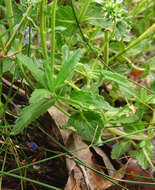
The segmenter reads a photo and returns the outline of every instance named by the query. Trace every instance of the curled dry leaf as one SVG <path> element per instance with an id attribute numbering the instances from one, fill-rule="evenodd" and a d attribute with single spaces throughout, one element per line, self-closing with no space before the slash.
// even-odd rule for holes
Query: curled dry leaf
<path id="1" fill-rule="evenodd" d="M 75 184 L 79 183 L 79 186 L 77 190 L 89 190 L 87 189 L 96 190 L 102 190 L 106 189 L 112 185 L 112 183 L 105 179 L 89 169 L 83 166 L 81 166 L 77 164 L 72 160 L 71 159 L 67 159 L 67 165 L 69 172 L 69 176 L 68 181 L 65 187 L 65 190 L 69 190 L 72 189 L 75 185 Z M 88 147 L 87 149 L 84 149 L 77 152 L 74 155 L 82 161 L 94 169 L 104 174 L 104 172 L 101 168 L 101 167 L 97 165 L 93 158 L 93 154 Z M 79 135 L 72 133 L 70 135 L 66 144 L 66 147 L 70 150 L 75 150 L 87 146 L 87 144 L 82 141 Z"/>
<path id="2" fill-rule="evenodd" d="M 67 124 L 68 118 L 64 113 L 59 110 L 54 106 L 53 106 L 48 110 L 49 112 L 52 116 L 52 117 L 55 121 L 57 125 L 58 126 L 62 126 Z M 66 109 L 64 107 L 63 108 L 66 112 Z"/>
<path id="3" fill-rule="evenodd" d="M 52 107 L 48 110 L 48 111 L 56 123 L 58 127 L 67 125 L 68 119 L 68 117 L 62 112 L 54 106 Z M 60 130 L 61 134 L 62 135 L 64 144 L 66 144 L 66 142 L 69 136 L 72 131 L 67 129 L 63 130 Z M 66 108 L 65 108 L 61 106 L 65 111 L 67 111 Z M 56 104 L 60 105 L 57 103 L 56 103 Z"/>
<path id="4" fill-rule="evenodd" d="M 109 176 L 112 176 L 113 177 L 115 173 L 114 170 L 115 172 L 115 170 L 107 155 L 105 154 L 103 150 L 102 150 L 98 147 L 94 147 L 94 149 L 98 155 L 99 154 L 101 156 L 105 164 L 106 168 L 108 168 L 108 172 Z"/>

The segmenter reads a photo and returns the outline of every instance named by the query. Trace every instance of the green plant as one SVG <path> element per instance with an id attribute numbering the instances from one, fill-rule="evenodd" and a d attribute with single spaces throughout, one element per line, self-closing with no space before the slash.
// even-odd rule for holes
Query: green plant
<path id="1" fill-rule="evenodd" d="M 14 125 L 11 129 L 10 135 L 17 135 L 46 111 L 57 102 L 61 105 L 66 107 L 71 113 L 69 114 L 60 107 L 57 107 L 70 118 L 66 127 L 72 126 L 77 133 L 86 141 L 92 145 L 103 145 L 106 141 L 102 136 L 102 131 L 105 129 L 118 136 L 110 140 L 121 139 L 114 147 L 111 154 L 113 159 L 119 158 L 133 146 L 136 149 L 129 152 L 132 158 L 136 158 L 144 169 L 149 165 L 154 169 L 151 159 L 152 155 L 153 147 L 150 140 L 153 136 L 155 117 L 155 112 L 154 108 L 155 100 L 154 89 L 153 85 L 146 86 L 128 78 L 127 74 L 136 69 L 143 72 L 142 78 L 148 77 L 153 78 L 152 84 L 154 84 L 154 57 L 147 57 L 155 48 L 153 43 L 154 37 L 155 25 L 150 18 L 144 31 L 138 31 L 137 26 L 133 24 L 135 17 L 139 14 L 146 14 L 142 4 L 151 1 L 142 1 L 134 8 L 129 12 L 127 5 L 121 1 L 98 0 L 88 1 L 68 1 L 65 6 L 55 0 L 47 6 L 47 0 L 33 0 L 22 4 L 23 8 L 26 7 L 24 15 L 17 21 L 13 16 L 14 13 L 11 6 L 10 1 L 6 1 L 8 4 L 6 10 L 11 18 L 9 24 L 10 37 L 8 43 L 3 48 L 3 58 L 6 56 L 9 50 L 16 52 L 25 48 L 22 52 L 16 55 L 16 59 L 12 58 L 8 58 L 1 62 L 1 76 L 5 73 L 10 73 L 13 77 L 13 81 L 20 76 L 16 76 L 16 69 L 22 76 L 33 90 L 29 100 L 29 105 L 22 109 Z M 36 32 L 37 38 L 41 44 L 41 50 L 36 46 L 31 47 L 32 40 L 31 35 L 31 29 Z M 27 27 L 29 27 L 29 40 L 28 44 L 23 44 L 24 35 Z M 5 118 L 6 107 L 1 106 L 3 124 L 6 125 Z M 14 70 L 5 70 L 5 64 L 10 66 L 13 63 Z M 146 22 L 145 18 L 136 18 L 136 22 Z M 6 34 L 4 31 L 0 36 L 0 40 L 3 41 Z M 145 118 L 149 111 L 151 111 L 151 116 L 149 120 Z M 138 61 L 141 56 L 146 58 L 145 62 Z M 40 24 L 34 18 L 39 15 Z M 35 53 L 35 58 L 30 56 L 32 52 Z M 116 106 L 116 101 L 119 101 L 120 106 Z M 12 28 L 18 23 L 16 30 Z M 16 8 L 20 9 L 15 2 Z M 150 10 L 149 15 L 154 13 Z M 152 9 L 154 4 L 150 4 Z M 131 29 L 136 32 L 131 33 Z"/>

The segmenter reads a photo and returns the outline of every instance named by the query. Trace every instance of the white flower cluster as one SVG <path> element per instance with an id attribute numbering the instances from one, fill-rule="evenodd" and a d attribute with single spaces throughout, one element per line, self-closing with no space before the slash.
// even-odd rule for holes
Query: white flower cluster
<path id="1" fill-rule="evenodd" d="M 105 14 L 105 18 L 106 17 L 113 20 L 113 19 L 117 19 L 116 20 L 122 17 L 125 12 L 126 12 L 125 9 L 121 8 L 121 5 L 120 4 L 124 1 L 122 0 L 104 0 L 104 3 L 102 3 L 103 8 L 102 6 L 102 8 Z"/>

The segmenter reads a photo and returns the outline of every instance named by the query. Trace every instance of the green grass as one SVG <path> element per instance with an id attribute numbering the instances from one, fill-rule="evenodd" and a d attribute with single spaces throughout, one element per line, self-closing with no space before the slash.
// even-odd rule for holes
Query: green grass
<path id="1" fill-rule="evenodd" d="M 121 3 L 108 0 L 104 1 L 60 1 L 55 0 L 49 3 L 45 0 L 20 1 L 20 4 L 10 0 L 1 0 L 0 5 L 1 9 L 0 36 L 0 118 L 1 122 L 0 131 L 4 143 L 1 147 L 1 151 L 4 155 L 0 175 L 0 189 L 2 189 L 2 176 L 6 175 L 20 179 L 22 189 L 26 188 L 25 180 L 52 189 L 59 189 L 40 182 L 35 180 L 30 180 L 23 171 L 20 162 L 20 154 L 14 147 L 19 134 L 27 135 L 27 128 L 31 125 L 52 106 L 59 102 L 57 108 L 69 117 L 68 124 L 64 127 L 73 129 L 91 146 L 100 146 L 111 141 L 115 142 L 117 139 L 118 146 L 114 146 L 111 154 L 113 158 L 118 159 L 127 153 L 132 157 L 145 169 L 150 165 L 154 171 L 154 161 L 152 160 L 153 148 L 151 140 L 154 135 L 155 111 L 155 74 L 154 57 L 155 47 L 154 41 L 155 39 L 155 14 L 154 9 L 155 3 L 150 0 L 145 0 L 137 2 L 125 0 Z M 6 162 L 8 154 L 8 150 L 12 152 L 16 162 L 17 170 L 20 170 L 20 176 L 13 173 L 14 169 L 6 171 Z M 18 93 L 22 88 L 25 92 L 29 102 L 24 108 L 20 108 L 13 103 Z M 11 78 L 10 87 L 7 94 L 4 95 L 2 88 L 3 83 L 2 78 L 7 76 Z M 113 179 L 95 170 L 77 158 L 73 157 L 74 161 L 92 170 L 107 179 L 115 183 Z M 102 131 L 106 129 L 116 138 L 105 139 L 102 135 Z M 65 147 L 55 142 L 67 155 L 74 156 Z M 13 89 L 16 81 L 20 81 L 15 93 Z M 8 113 L 14 117 L 15 121 L 8 120 Z M 13 105 L 14 109 L 10 109 L 10 105 Z M 68 111 L 62 108 L 66 107 Z M 50 136 L 51 140 L 55 140 Z M 121 151 L 117 149 L 121 147 Z"/>

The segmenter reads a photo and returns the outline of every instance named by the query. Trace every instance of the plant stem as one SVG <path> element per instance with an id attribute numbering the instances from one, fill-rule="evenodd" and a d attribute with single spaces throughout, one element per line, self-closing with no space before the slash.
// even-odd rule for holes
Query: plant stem
<path id="1" fill-rule="evenodd" d="M 18 167 L 20 167 L 20 163 L 19 156 L 15 147 L 13 143 L 11 138 L 8 138 L 8 142 L 10 146 L 10 149 L 13 155 L 15 160 Z M 20 173 L 21 181 L 21 190 L 24 190 L 23 184 L 24 180 L 22 179 L 23 173 L 21 169 L 19 172 Z"/>
<path id="2" fill-rule="evenodd" d="M 106 128 L 106 129 L 114 134 L 119 135 L 120 136 L 128 134 L 124 132 L 115 128 Z M 140 135 L 142 136 L 138 135 L 140 136 L 133 135 L 130 135 L 126 136 L 126 138 L 136 140 L 143 140 L 147 137 L 144 135 Z"/>
<path id="3" fill-rule="evenodd" d="M 52 79 L 54 76 L 54 70 L 55 56 L 55 24 L 56 14 L 56 10 L 57 0 L 54 0 L 53 3 L 53 5 L 51 17 L 51 29 L 52 27 L 51 36 L 51 67 Z"/>
<path id="4" fill-rule="evenodd" d="M 135 40 L 132 42 L 124 49 L 119 52 L 118 53 L 118 54 L 114 56 L 109 60 L 110 62 L 114 60 L 126 52 L 133 47 L 146 38 L 154 32 L 155 32 L 155 24 L 154 24 L 150 27 L 141 35 Z"/>
<path id="5" fill-rule="evenodd" d="M 15 31 L 15 32 L 12 37 L 12 41 L 13 40 L 17 31 L 20 27 L 22 24 L 22 33 L 19 39 L 19 43 L 17 49 L 20 50 L 22 49 L 23 42 L 24 36 L 25 31 L 27 22 L 26 18 L 30 15 L 31 11 L 32 5 L 30 5 L 27 10 L 25 14 L 24 15 L 24 16 L 18 25 L 16 30 Z M 25 79 L 29 85 L 33 88 L 33 84 L 32 82 L 25 72 L 25 71 L 24 69 L 21 61 L 17 60 L 17 62 L 21 71 L 22 74 Z M 8 43 L 10 42 L 11 44 L 10 40 Z"/>
<path id="6" fill-rule="evenodd" d="M 27 181 L 41 186 L 45 187 L 49 189 L 56 190 L 61 190 L 61 189 L 47 184 L 45 183 L 39 182 L 41 181 L 34 180 L 30 178 L 25 177 L 10 173 L 6 172 L 2 171 L 4 172 L 0 171 L 0 175 L 5 175 L 15 178 L 25 181 Z"/>
<path id="7" fill-rule="evenodd" d="M 155 170 L 155 169 L 154 165 L 153 165 L 151 160 L 148 154 L 144 148 L 142 148 L 142 150 L 144 154 L 146 159 L 150 165 L 153 170 L 154 172 Z"/>
<path id="8" fill-rule="evenodd" d="M 92 0 L 85 0 L 85 2 L 83 8 L 81 10 L 79 17 L 79 22 L 80 24 L 83 20 L 83 16 L 84 17 L 87 11 L 89 4 L 91 1 Z"/>
<path id="9" fill-rule="evenodd" d="M 135 6 L 129 14 L 133 16 L 138 15 L 142 8 L 146 6 L 144 5 L 149 1 L 147 0 L 141 0 L 143 1 L 138 1 L 140 2 L 136 5 L 138 6 Z"/>
<path id="10" fill-rule="evenodd" d="M 12 7 L 12 0 L 5 0 L 6 7 L 7 13 L 8 18 L 9 17 L 8 21 L 9 23 L 9 27 L 13 26 L 14 24 L 13 10 Z M 11 33 L 13 32 L 11 31 L 10 31 Z"/>
<path id="11" fill-rule="evenodd" d="M 29 16 L 32 6 L 33 5 L 30 5 L 27 10 L 26 12 L 23 16 L 23 17 L 19 23 L 16 29 L 17 30 L 14 30 L 9 40 L 5 46 L 4 50 L 3 51 L 3 55 L 5 55 L 5 54 L 6 49 L 8 53 L 9 49 L 9 46 L 10 48 L 11 44 L 13 41 L 15 37 L 17 32 L 20 28 L 23 23 L 27 17 L 28 16 Z"/>
<path id="12" fill-rule="evenodd" d="M 45 131 L 40 127 L 38 127 L 43 133 L 47 135 L 48 138 L 49 136 L 49 139 L 60 147 L 63 151 L 67 152 L 68 155 L 72 157 L 72 158 L 76 163 L 81 165 L 91 170 L 97 174 L 101 176 L 105 179 L 116 185 L 118 185 L 118 186 L 123 188 L 123 186 L 122 186 L 114 181 L 114 179 L 117 180 L 119 180 L 113 177 L 109 177 L 108 175 L 102 173 L 97 170 L 96 170 L 84 162 L 71 152 L 64 146 L 61 144 Z M 124 189 L 126 190 L 128 189 L 124 187 Z M 155 184 L 154 182 L 153 184 Z"/>
<path id="13" fill-rule="evenodd" d="M 65 116 L 70 117 L 71 115 L 62 108 L 60 108 L 62 107 L 56 104 L 54 106 L 60 111 L 63 113 L 64 113 Z"/>
<path id="14" fill-rule="evenodd" d="M 40 4 L 40 33 L 42 46 L 44 59 L 45 59 L 47 64 L 49 64 L 48 59 L 47 49 L 46 40 L 46 30 L 45 32 L 46 26 L 46 15 L 44 14 L 45 10 L 46 2 L 45 0 L 42 0 Z"/>
<path id="15" fill-rule="evenodd" d="M 67 84 L 73 88 L 74 89 L 78 91 L 80 91 L 80 87 L 79 89 L 73 82 L 70 82 L 66 80 L 65 83 L 66 84 Z"/>
<path id="16" fill-rule="evenodd" d="M 93 72 L 97 62 L 99 56 L 100 57 L 102 53 L 102 51 L 106 49 L 106 45 L 107 46 L 108 58 L 108 64 L 109 62 L 109 51 L 110 51 L 109 47 L 109 43 L 113 37 L 115 33 L 116 29 L 116 18 L 114 21 L 113 29 L 110 36 L 109 35 L 109 30 L 108 33 L 108 37 L 107 41 L 105 40 L 103 41 L 105 41 L 104 45 L 100 48 L 100 50 L 97 54 L 96 58 L 93 64 L 91 70 L 91 74 Z M 88 80 L 88 86 L 90 83 L 92 79 L 90 74 L 90 76 Z M 105 64 L 106 66 L 108 65 L 106 64 Z M 105 37 L 106 39 L 106 36 Z"/>
<path id="17" fill-rule="evenodd" d="M 3 172 L 5 167 L 7 156 L 8 150 L 8 143 L 6 143 L 6 145 L 7 147 L 6 147 L 4 156 L 2 165 L 1 170 Z M 0 178 L 0 190 L 2 190 L 2 175 Z"/>
<path id="18" fill-rule="evenodd" d="M 145 68 L 142 68 L 138 66 L 133 64 L 133 63 L 130 59 L 123 55 L 122 54 L 122 58 L 126 61 L 127 61 L 128 64 L 130 68 L 132 68 L 139 71 L 145 71 Z M 110 52 L 117 54 L 117 51 L 113 50 L 114 49 L 110 49 L 109 48 Z M 154 71 L 155 69 L 155 68 L 150 68 L 151 71 Z"/>
<path id="19" fill-rule="evenodd" d="M 105 32 L 105 42 L 106 44 L 104 50 L 104 60 L 107 66 L 109 62 L 109 32 L 107 29 Z"/>
<path id="20" fill-rule="evenodd" d="M 63 106 L 65 108 L 70 111 L 76 112 L 77 110 L 64 103 L 64 102 L 58 99 L 57 102 Z"/>

